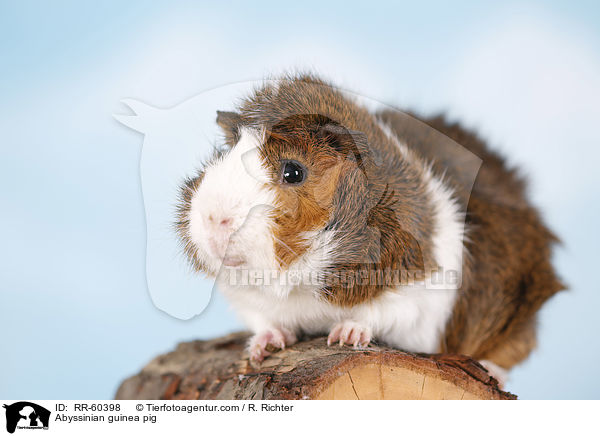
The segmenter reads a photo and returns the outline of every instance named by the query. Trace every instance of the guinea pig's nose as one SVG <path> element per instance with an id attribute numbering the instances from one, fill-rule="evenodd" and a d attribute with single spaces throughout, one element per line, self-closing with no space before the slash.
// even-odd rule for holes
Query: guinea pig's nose
<path id="1" fill-rule="evenodd" d="M 233 220 L 231 217 L 227 216 L 220 216 L 212 213 L 208 215 L 208 221 L 210 225 L 210 226 L 218 228 L 231 228 L 233 224 Z"/>
<path id="2" fill-rule="evenodd" d="M 219 221 L 219 225 L 221 226 L 225 226 L 229 227 L 230 226 L 232 221 L 231 218 L 223 218 Z"/>

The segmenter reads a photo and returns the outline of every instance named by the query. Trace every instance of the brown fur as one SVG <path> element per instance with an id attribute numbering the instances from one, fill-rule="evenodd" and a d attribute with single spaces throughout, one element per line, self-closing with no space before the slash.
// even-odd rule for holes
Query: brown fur
<path id="1" fill-rule="evenodd" d="M 338 185 L 340 173 L 346 165 L 327 143 L 327 138 L 320 135 L 318 121 L 309 116 L 302 116 L 285 119 L 270 128 L 267 134 L 267 138 L 261 150 L 262 159 L 269 164 L 274 179 L 278 179 L 281 169 L 281 160 L 289 159 L 302 162 L 308 167 L 308 176 L 301 186 L 282 186 L 277 192 L 277 207 L 274 218 L 275 226 L 274 233 L 276 254 L 282 268 L 286 268 L 307 250 L 309 241 L 302 237 L 303 233 L 322 229 L 328 221 L 332 211 L 332 200 Z"/>
<path id="2" fill-rule="evenodd" d="M 507 369 L 526 358 L 535 346 L 536 313 L 545 301 L 564 287 L 555 274 L 550 262 L 551 248 L 558 240 L 543 224 L 537 211 L 527 201 L 524 182 L 515 169 L 507 168 L 503 159 L 488 149 L 481 140 L 458 125 L 447 123 L 442 116 L 423 120 L 438 131 L 446 135 L 481 158 L 483 162 L 471 192 L 458 192 L 458 197 L 467 202 L 466 224 L 468 232 L 465 244 L 468 254 L 464 268 L 462 287 L 442 345 L 442 350 L 470 355 L 478 359 L 488 359 Z M 426 145 L 428 138 L 402 115 L 395 111 L 385 111 L 381 115 L 410 147 L 439 166 L 434 148 Z M 447 157 L 444 167 L 456 190 L 462 185 L 455 182 L 460 178 L 459 169 L 452 164 L 452 158 Z"/>

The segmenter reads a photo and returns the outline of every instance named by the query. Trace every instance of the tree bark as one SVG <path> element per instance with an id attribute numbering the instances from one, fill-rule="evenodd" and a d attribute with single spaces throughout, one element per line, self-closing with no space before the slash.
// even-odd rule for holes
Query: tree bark
<path id="1" fill-rule="evenodd" d="M 356 350 L 348 346 L 327 346 L 325 338 L 309 339 L 286 349 L 275 352 L 260 364 L 250 362 L 244 348 L 250 334 L 242 332 L 211 340 L 182 343 L 173 351 L 155 358 L 140 373 L 125 380 L 116 392 L 116 399 L 252 399 L 256 400 L 269 399 L 516 399 L 515 395 L 503 391 L 482 366 L 468 357 L 448 354 L 430 355 L 407 353 L 386 347 L 372 345 L 362 350 Z"/>

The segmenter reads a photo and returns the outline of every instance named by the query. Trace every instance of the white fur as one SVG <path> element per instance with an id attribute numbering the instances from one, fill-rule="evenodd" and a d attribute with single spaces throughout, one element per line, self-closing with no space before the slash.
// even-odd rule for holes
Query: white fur
<path id="1" fill-rule="evenodd" d="M 328 265 L 336 248 L 332 243 L 332 234 L 317 233 L 304 235 L 311 244 L 310 249 L 290 266 L 287 272 L 291 274 L 294 270 L 311 273 L 317 276 L 317 282 L 305 282 L 291 285 L 289 280 L 269 285 L 238 283 L 232 285 L 231 276 L 236 270 L 223 268 L 218 277 L 219 287 L 248 326 L 256 334 L 278 328 L 286 328 L 295 333 L 326 334 L 338 323 L 348 321 L 362 325 L 372 333 L 374 339 L 405 350 L 419 352 L 438 352 L 444 328 L 453 308 L 458 285 L 445 283 L 437 290 L 429 281 L 387 290 L 371 301 L 347 308 L 332 305 L 323 298 L 319 281 L 319 272 Z M 236 215 L 241 221 L 248 210 L 261 204 L 274 205 L 273 195 L 262 182 L 257 184 L 252 177 L 241 180 L 235 178 L 239 173 L 239 155 L 258 143 L 260 136 L 245 132 L 236 147 L 221 161 L 208 171 L 199 189 L 192 208 L 192 218 L 197 217 L 203 208 L 236 207 Z M 433 206 L 435 231 L 433 237 L 434 258 L 444 271 L 450 270 L 461 271 L 463 245 L 462 241 L 464 221 L 450 189 L 427 168 L 425 174 L 427 187 Z M 247 245 L 241 245 L 246 255 L 256 256 L 249 268 L 273 270 L 277 268 L 273 245 L 273 236 L 267 216 L 262 214 L 263 223 L 258 219 L 252 221 L 252 227 L 248 226 L 248 235 L 252 235 Z M 398 145 L 405 157 L 416 164 L 425 165 L 382 124 L 381 126 Z M 264 165 L 253 159 L 247 167 L 249 171 L 265 177 Z M 202 246 L 203 232 L 199 225 L 192 225 L 192 234 L 195 242 Z"/>
<path id="2" fill-rule="evenodd" d="M 242 128 L 240 139 L 235 147 L 205 170 L 204 178 L 193 196 L 189 215 L 190 221 L 190 237 L 197 249 L 197 256 L 214 274 L 221 268 L 221 260 L 212 255 L 208 243 L 209 233 L 205 224 L 208 214 L 216 214 L 229 217 L 233 220 L 233 227 L 237 230 L 229 241 L 228 252 L 246 259 L 248 268 L 275 264 L 269 217 L 275 201 L 275 196 L 269 188 L 268 174 L 259 157 L 257 147 L 264 136 L 259 132 Z"/>

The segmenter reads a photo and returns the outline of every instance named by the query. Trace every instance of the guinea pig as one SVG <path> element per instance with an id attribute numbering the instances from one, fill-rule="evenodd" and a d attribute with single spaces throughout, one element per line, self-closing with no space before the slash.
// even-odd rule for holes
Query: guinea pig
<path id="1" fill-rule="evenodd" d="M 261 361 L 272 352 L 295 343 L 300 335 L 328 335 L 327 343 L 365 347 L 372 341 L 412 352 L 466 354 L 478 360 L 502 383 L 511 367 L 526 358 L 536 344 L 536 313 L 547 299 L 563 288 L 550 263 L 551 251 L 558 239 L 544 226 L 536 209 L 526 199 L 524 179 L 472 133 L 439 117 L 418 120 L 399 111 L 386 109 L 374 113 L 323 80 L 310 75 L 289 76 L 265 84 L 242 101 L 235 112 L 218 112 L 217 123 L 223 130 L 225 144 L 216 148 L 212 157 L 182 187 L 175 226 L 186 255 L 194 269 L 216 279 L 217 285 L 253 333 L 248 345 L 251 360 Z M 478 158 L 479 168 L 468 167 L 461 156 L 441 145 L 448 140 Z M 453 279 L 436 286 L 433 279 L 439 272 Z"/>

